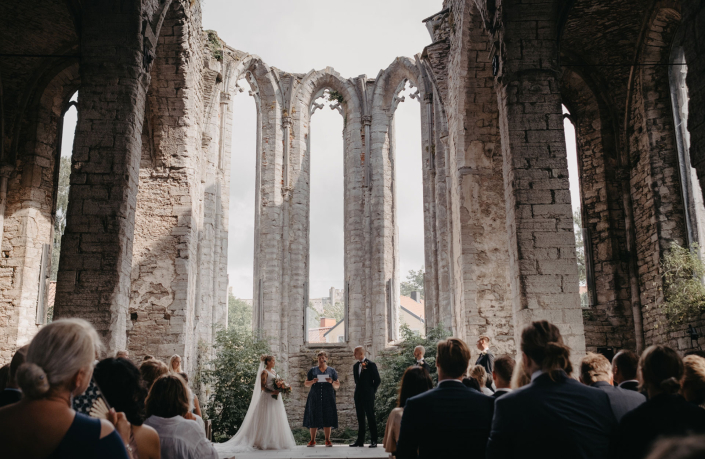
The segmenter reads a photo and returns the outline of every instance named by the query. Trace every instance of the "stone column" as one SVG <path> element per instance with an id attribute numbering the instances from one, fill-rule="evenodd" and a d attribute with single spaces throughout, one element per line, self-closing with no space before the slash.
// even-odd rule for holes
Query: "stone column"
<path id="1" fill-rule="evenodd" d="M 509 235 L 510 280 L 514 317 L 515 339 L 518 344 L 522 329 L 532 321 L 546 319 L 559 327 L 567 344 L 578 359 L 585 349 L 582 315 L 578 293 L 578 277 L 560 92 L 559 88 L 555 23 L 548 26 L 537 18 L 550 17 L 551 4 L 521 3 L 504 12 L 503 53 L 496 82 L 503 161 L 507 227 Z"/>
<path id="2" fill-rule="evenodd" d="M 141 3 L 89 2 L 83 8 L 81 55 L 81 87 L 78 103 L 78 120 L 75 138 L 66 231 L 63 238 L 54 314 L 55 318 L 80 317 L 91 321 L 103 337 L 110 351 L 125 347 L 125 324 L 129 298 L 135 209 L 146 89 L 149 83 L 148 64 L 143 58 Z"/>

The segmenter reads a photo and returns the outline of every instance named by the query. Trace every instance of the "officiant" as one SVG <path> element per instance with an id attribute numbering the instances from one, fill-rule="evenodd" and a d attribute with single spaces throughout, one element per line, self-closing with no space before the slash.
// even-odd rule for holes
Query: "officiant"
<path id="1" fill-rule="evenodd" d="M 330 439 L 331 429 L 338 427 L 338 420 L 336 402 L 336 391 L 341 386 L 335 369 L 327 365 L 328 355 L 326 351 L 320 351 L 317 355 L 318 365 L 310 369 L 304 385 L 311 388 L 308 395 L 304 416 L 303 426 L 309 428 L 311 439 L 307 446 L 313 448 L 316 444 L 316 434 L 318 429 L 323 429 L 325 436 L 325 446 L 332 447 Z"/>

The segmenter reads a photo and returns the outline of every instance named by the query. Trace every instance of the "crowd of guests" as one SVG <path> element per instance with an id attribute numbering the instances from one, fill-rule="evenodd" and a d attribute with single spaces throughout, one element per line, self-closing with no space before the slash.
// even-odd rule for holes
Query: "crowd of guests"
<path id="1" fill-rule="evenodd" d="M 97 361 L 102 352 L 101 341 L 95 329 L 86 321 L 79 319 L 61 319 L 43 327 L 29 344 L 16 351 L 8 367 L 0 397 L 0 456 L 4 458 L 139 459 L 217 459 L 218 455 L 206 436 L 198 399 L 188 385 L 188 378 L 181 368 L 181 359 L 177 354 L 170 359 L 169 365 L 151 356 L 146 356 L 138 368 L 124 350 L 113 357 Z"/>
<path id="2" fill-rule="evenodd" d="M 397 406 L 388 418 L 384 441 L 385 449 L 398 459 L 417 458 L 458 457 L 497 459 L 534 457 L 551 458 L 685 459 L 705 457 L 705 353 L 696 350 L 682 359 L 672 348 L 660 345 L 648 347 L 640 357 L 628 350 L 620 351 L 610 362 L 604 355 L 587 353 L 574 373 L 570 352 L 557 327 L 546 321 L 536 321 L 522 331 L 519 362 L 508 356 L 496 358 L 488 351 L 489 338 L 481 336 L 477 346 L 481 353 L 475 364 L 471 365 L 471 351 L 461 339 L 451 338 L 438 343 L 436 362 L 439 382 L 435 389 L 419 348 L 413 352 L 418 363 L 406 370 L 400 383 Z"/>

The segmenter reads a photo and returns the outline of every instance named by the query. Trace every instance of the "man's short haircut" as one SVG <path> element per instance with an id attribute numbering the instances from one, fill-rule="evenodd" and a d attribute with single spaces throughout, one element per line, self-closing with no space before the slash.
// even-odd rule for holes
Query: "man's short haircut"
<path id="1" fill-rule="evenodd" d="M 479 340 L 487 341 L 488 344 L 490 342 L 490 338 L 488 336 L 484 335 L 480 335 L 479 338 Z"/>
<path id="2" fill-rule="evenodd" d="M 591 385 L 598 381 L 609 380 L 611 373 L 611 366 L 609 361 L 604 355 L 588 352 L 586 356 L 581 360 L 580 369 L 580 377 L 582 382 L 587 385 Z"/>
<path id="3" fill-rule="evenodd" d="M 614 357 L 612 361 L 612 365 L 618 368 L 625 380 L 635 380 L 637 377 L 638 357 L 633 351 L 627 350 L 620 350 Z"/>
<path id="4" fill-rule="evenodd" d="M 494 371 L 498 377 L 507 383 L 511 382 L 512 375 L 514 371 L 515 364 L 515 360 L 511 357 L 507 355 L 496 358 L 494 365 Z"/>
<path id="5" fill-rule="evenodd" d="M 448 377 L 456 379 L 462 376 L 466 373 L 471 355 L 468 346 L 462 340 L 455 338 L 450 338 L 438 342 L 437 349 L 437 355 L 436 360 L 437 366 L 441 368 L 443 373 Z"/>
<path id="6" fill-rule="evenodd" d="M 425 354 L 425 350 L 424 346 L 420 345 L 416 346 L 414 350 L 419 349 L 421 350 L 422 354 Z"/>
<path id="7" fill-rule="evenodd" d="M 364 356 L 365 354 L 366 356 L 366 350 L 364 346 L 360 345 L 355 347 L 354 350 L 355 351 L 359 349 L 360 349 Z"/>

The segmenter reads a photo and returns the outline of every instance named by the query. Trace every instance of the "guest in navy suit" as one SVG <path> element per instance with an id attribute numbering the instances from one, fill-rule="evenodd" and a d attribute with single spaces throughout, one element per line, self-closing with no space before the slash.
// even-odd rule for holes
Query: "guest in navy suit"
<path id="1" fill-rule="evenodd" d="M 645 457 L 658 437 L 688 435 L 705 433 L 705 410 L 688 402 L 678 393 L 684 368 L 681 358 L 674 350 L 666 346 L 654 345 L 644 351 L 639 361 L 638 374 L 641 388 L 647 390 L 649 400 L 624 416 L 620 422 L 614 457 L 622 459 L 639 459 Z"/>
<path id="2" fill-rule="evenodd" d="M 466 372 L 471 356 L 469 348 L 462 340 L 451 338 L 439 342 L 437 348 L 436 367 L 438 371 L 439 382 L 436 388 L 407 400 L 401 423 L 400 435 L 397 447 L 397 455 L 398 459 L 421 458 L 484 458 L 486 445 L 492 418 L 494 399 L 468 388 L 461 382 Z"/>
<path id="3" fill-rule="evenodd" d="M 646 401 L 646 397 L 637 392 L 612 386 L 612 370 L 611 365 L 605 356 L 593 353 L 589 353 L 581 360 L 580 373 L 580 381 L 584 384 L 601 390 L 607 394 L 609 398 L 613 413 L 618 423 L 624 415 L 637 407 Z"/>
<path id="4" fill-rule="evenodd" d="M 610 440 L 616 429 L 617 424 L 611 409 L 608 396 L 602 391 L 587 387 L 568 377 L 572 370 L 569 348 L 565 345 L 557 327 L 546 321 L 537 321 L 526 327 L 521 334 L 522 365 L 531 376 L 530 384 L 496 399 L 492 428 L 487 446 L 487 459 L 524 458 L 534 454 L 543 459 L 584 458 L 604 458 L 608 456 Z"/>
<path id="5" fill-rule="evenodd" d="M 493 375 L 493 378 L 496 384 L 497 390 L 494 392 L 493 397 L 497 398 L 512 391 L 511 386 L 512 374 L 513 376 L 515 365 L 515 360 L 509 356 L 501 356 L 495 360 Z"/>
<path id="6" fill-rule="evenodd" d="M 621 350 L 613 357 L 612 362 L 613 381 L 615 385 L 623 389 L 639 392 L 639 384 L 637 377 L 638 356 L 633 351 L 627 350 Z"/>

